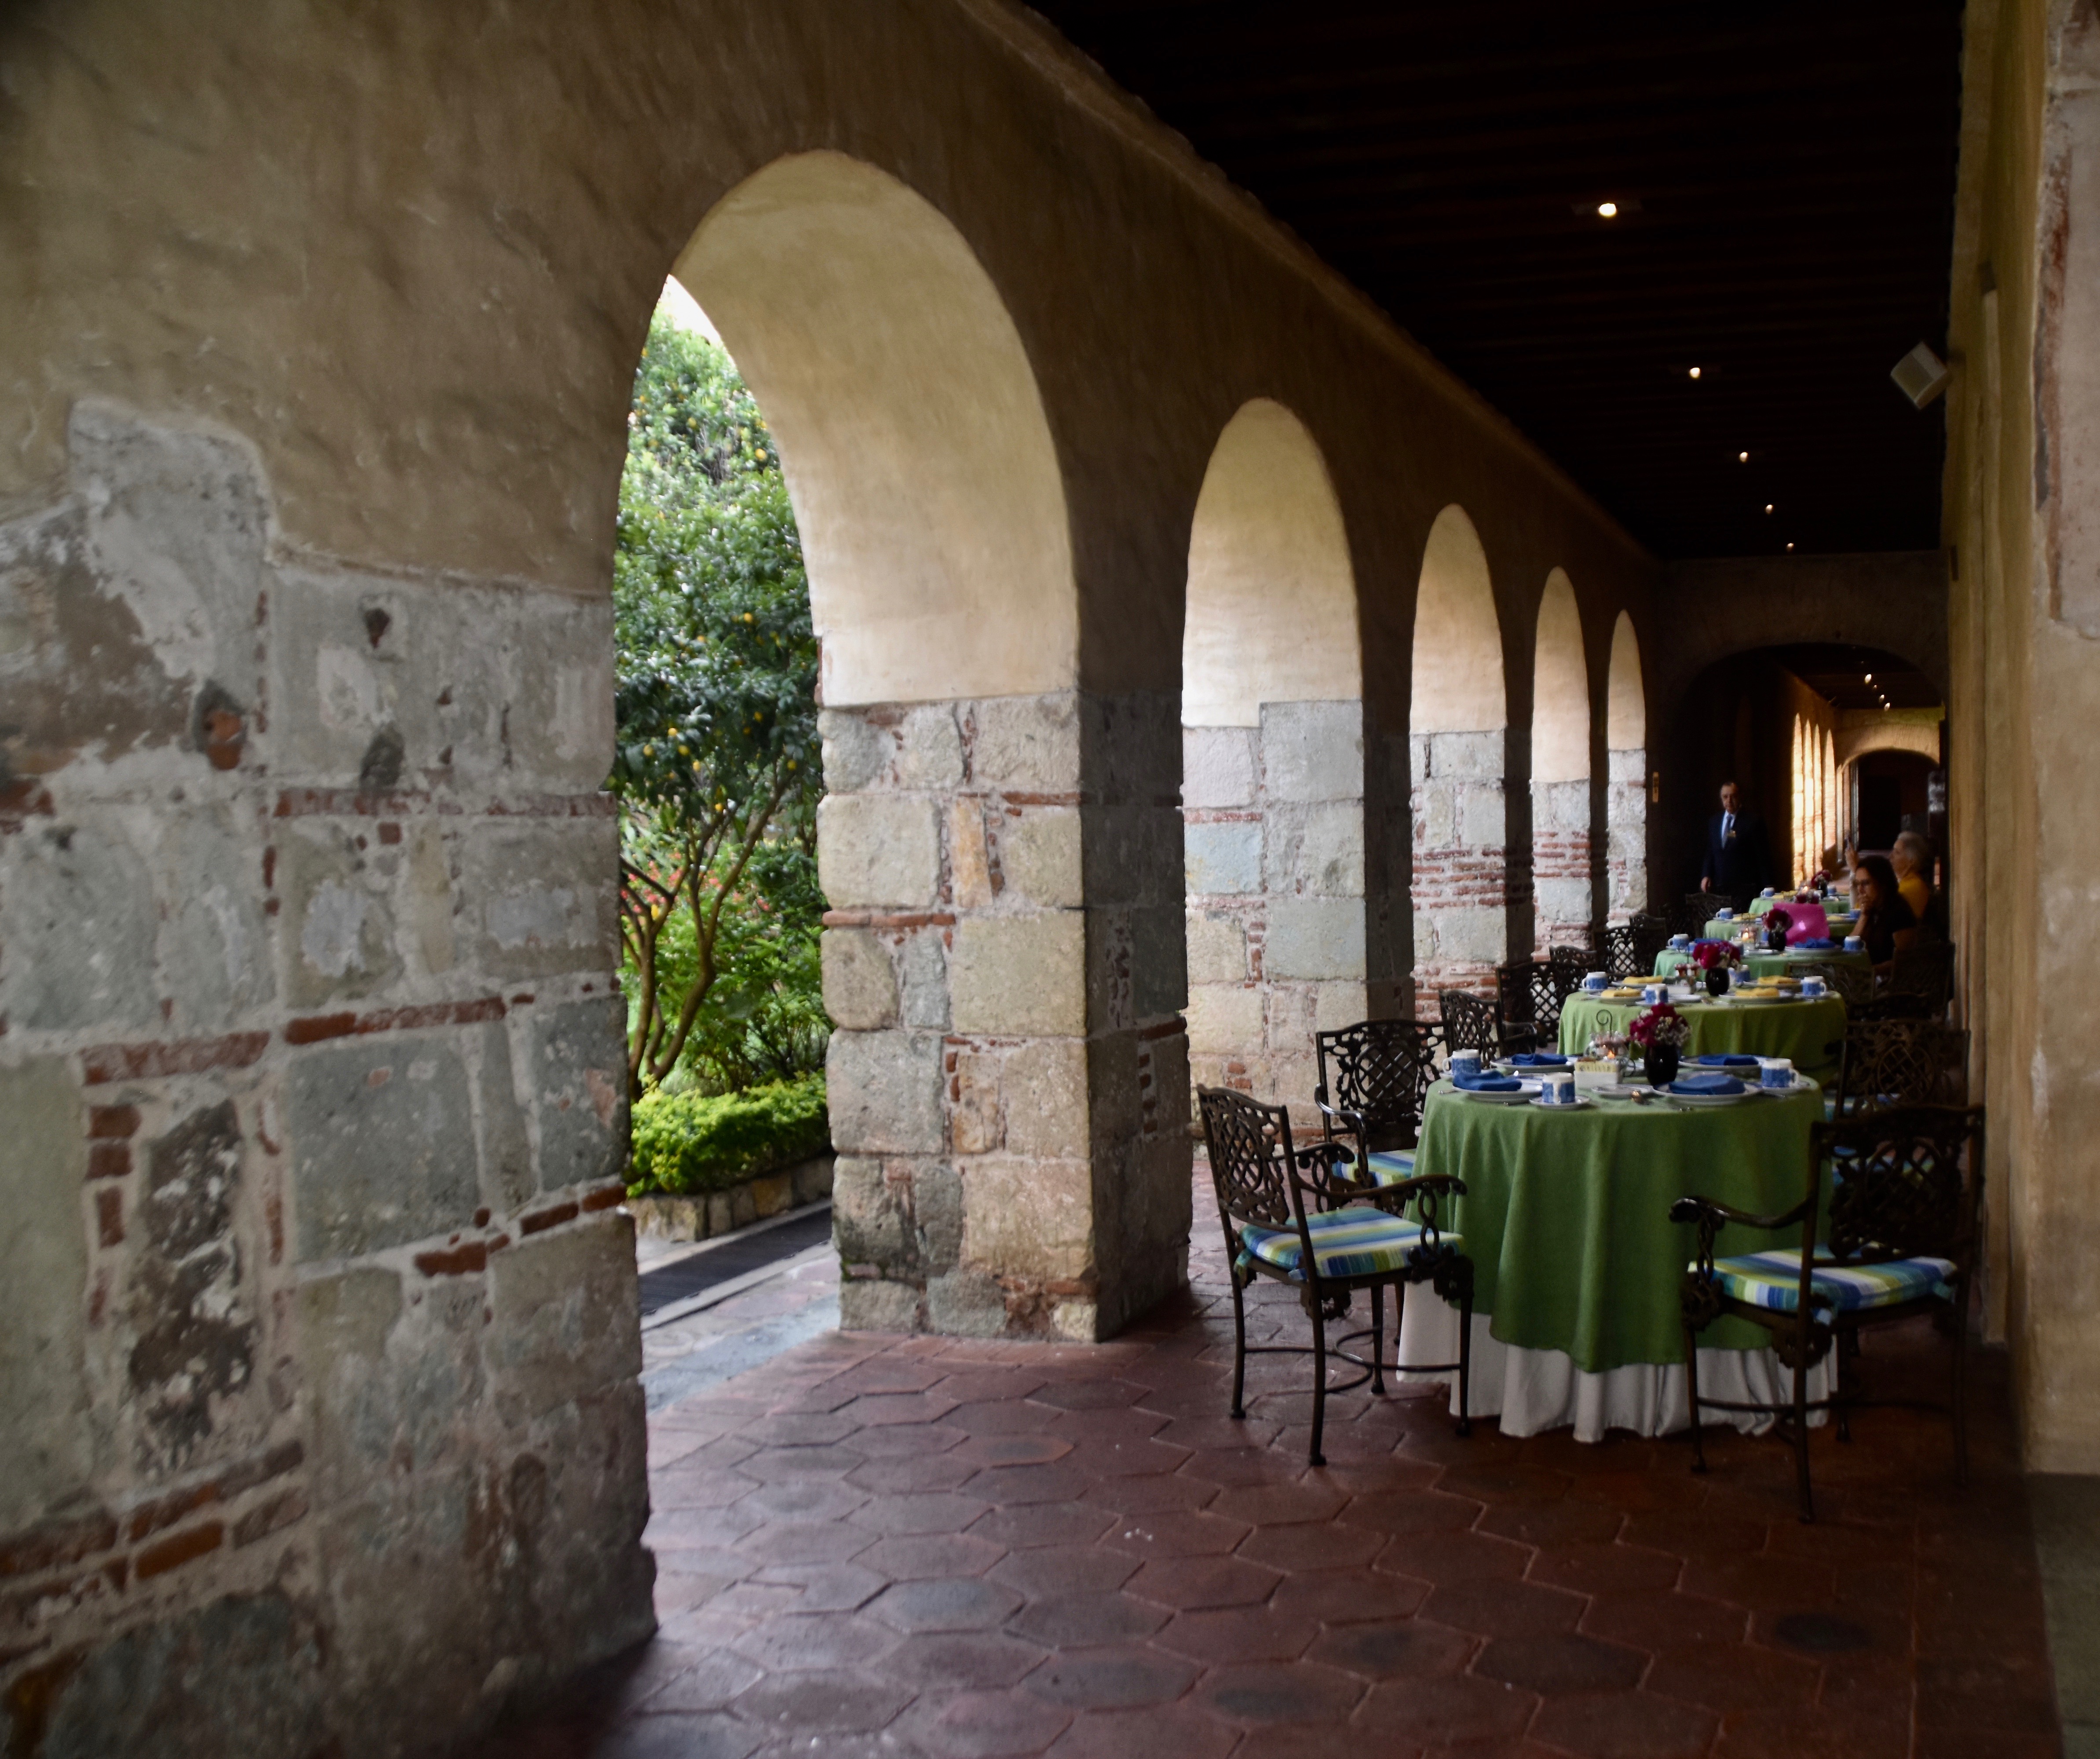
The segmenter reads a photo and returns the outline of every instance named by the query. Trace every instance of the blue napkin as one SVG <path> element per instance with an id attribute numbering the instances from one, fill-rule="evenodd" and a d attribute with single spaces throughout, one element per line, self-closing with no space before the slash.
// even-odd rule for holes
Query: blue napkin
<path id="1" fill-rule="evenodd" d="M 1507 1060 L 1514 1066 L 1522 1068 L 1564 1068 L 1568 1065 L 1570 1059 L 1560 1054 L 1527 1052 L 1514 1054 Z"/>
<path id="2" fill-rule="evenodd" d="M 1670 1083 L 1670 1092 L 1696 1096 L 1738 1096 L 1745 1091 L 1743 1082 L 1724 1073 L 1686 1076 Z"/>
<path id="3" fill-rule="evenodd" d="M 1715 1068 L 1756 1067 L 1758 1060 L 1754 1056 L 1740 1053 L 1710 1053 L 1695 1056 L 1692 1060 L 1702 1067 Z"/>
<path id="4" fill-rule="evenodd" d="M 1837 949 L 1838 942 L 1827 938 L 1809 938 L 1793 943 L 1791 950 L 1831 950 Z"/>
<path id="5" fill-rule="evenodd" d="M 1458 1075 L 1453 1078 L 1456 1087 L 1463 1091 L 1485 1092 L 1519 1091 L 1522 1084 L 1515 1078 L 1482 1073 L 1476 1076 Z"/>

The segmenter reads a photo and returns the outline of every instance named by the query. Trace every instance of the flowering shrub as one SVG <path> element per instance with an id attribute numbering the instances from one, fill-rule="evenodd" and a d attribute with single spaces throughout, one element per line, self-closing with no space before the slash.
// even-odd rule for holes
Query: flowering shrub
<path id="1" fill-rule="evenodd" d="M 1690 1039 L 1690 1023 L 1666 1002 L 1649 1008 L 1630 1021 L 1627 1034 L 1643 1051 L 1657 1047 L 1682 1047 Z"/>
<path id="2" fill-rule="evenodd" d="M 1692 950 L 1693 961 L 1702 972 L 1732 967 L 1740 962 L 1740 950 L 1731 942 L 1712 940 L 1702 940 L 1695 943 Z"/>

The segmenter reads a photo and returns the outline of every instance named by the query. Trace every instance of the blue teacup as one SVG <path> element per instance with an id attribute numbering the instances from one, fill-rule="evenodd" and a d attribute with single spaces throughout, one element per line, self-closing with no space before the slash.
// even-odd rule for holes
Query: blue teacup
<path id="1" fill-rule="evenodd" d="M 1592 994 L 1600 994 L 1607 986 L 1608 980 L 1608 974 L 1603 972 L 1592 972 L 1586 974 L 1584 980 L 1584 988 L 1586 993 Z"/>
<path id="2" fill-rule="evenodd" d="M 1844 941 L 1844 950 L 1848 952 L 1857 952 L 1864 950 L 1864 938 L 1858 936 L 1848 936 Z"/>

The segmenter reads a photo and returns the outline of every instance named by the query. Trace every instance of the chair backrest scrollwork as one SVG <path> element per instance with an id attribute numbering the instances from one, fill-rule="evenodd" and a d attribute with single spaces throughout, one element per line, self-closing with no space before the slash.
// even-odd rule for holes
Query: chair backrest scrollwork
<path id="1" fill-rule="evenodd" d="M 1893 1106 L 1958 1106 L 1966 1104 L 1969 1034 L 1935 1021 L 1918 1020 L 1864 1020 L 1848 1022 L 1838 1089 L 1840 1111 L 1885 1109 Z"/>
<path id="2" fill-rule="evenodd" d="M 1820 1263 L 1864 1266 L 1916 1257 L 1943 1258 L 1954 1263 L 1957 1278 L 1965 1276 L 1974 1264 L 1983 1166 L 1983 1109 L 1908 1105 L 1815 1126 L 1812 1160 L 1817 1170 L 1831 1168 L 1828 1219 L 1816 1256 Z"/>
<path id="3" fill-rule="evenodd" d="M 1465 991 L 1446 990 L 1439 992 L 1439 1004 L 1446 1051 L 1474 1050 L 1488 1057 L 1499 1054 L 1500 1043 L 1495 1006 Z"/>
<path id="4" fill-rule="evenodd" d="M 1436 1075 L 1435 1056 L 1440 1034 L 1434 1024 L 1408 1020 L 1379 1020 L 1314 1034 L 1318 1085 L 1315 1095 L 1322 1104 L 1362 1120 L 1361 1148 L 1410 1148 L 1418 1141 L 1425 1097 Z"/>

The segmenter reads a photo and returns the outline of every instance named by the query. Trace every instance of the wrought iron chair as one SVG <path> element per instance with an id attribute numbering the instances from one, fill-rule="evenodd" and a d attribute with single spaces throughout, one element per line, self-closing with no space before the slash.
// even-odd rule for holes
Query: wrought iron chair
<path id="1" fill-rule="evenodd" d="M 1671 1220 L 1696 1225 L 1696 1255 L 1683 1281 L 1681 1299 L 1696 1472 L 1705 1472 L 1701 1407 L 1791 1419 L 1801 1519 L 1815 1519 L 1808 1455 L 1808 1414 L 1824 1409 L 1836 1415 L 1839 1439 L 1849 1440 L 1849 1412 L 1866 1404 L 1847 1382 L 1846 1359 L 1856 1351 L 1840 1349 L 1836 1390 L 1824 1400 L 1807 1400 L 1807 1375 L 1839 1339 L 1855 1343 L 1860 1330 L 1931 1312 L 1952 1340 L 1952 1418 L 1958 1476 L 1965 1481 L 1967 1466 L 1964 1374 L 1969 1298 L 1979 1245 L 1977 1221 L 1984 1172 L 1983 1108 L 1906 1107 L 1860 1114 L 1813 1126 L 1807 1194 L 1780 1215 L 1755 1216 L 1705 1197 L 1683 1197 L 1670 1207 Z M 1706 1325 L 1726 1315 L 1762 1327 L 1793 1378 L 1793 1400 L 1786 1406 L 1701 1399 L 1696 1342 Z M 1728 1224 L 1766 1231 L 1800 1227 L 1799 1246 L 1716 1257 L 1715 1238 Z M 1832 1170 L 1827 1207 L 1820 1201 L 1826 1167 Z"/>
<path id="2" fill-rule="evenodd" d="M 1594 968 L 1607 968 L 1604 952 L 1593 947 L 1552 946 L 1549 953 L 1557 1000 L 1555 1013 L 1555 1027 L 1557 1031 L 1559 1006 L 1564 1003 L 1568 997 L 1580 990 L 1587 972 Z"/>
<path id="3" fill-rule="evenodd" d="M 1549 961 L 1534 959 L 1508 963 L 1497 967 L 1497 1014 L 1505 1029 L 1529 1029 L 1539 1045 L 1555 1043 L 1564 992 L 1559 985 L 1556 966 Z"/>
<path id="4" fill-rule="evenodd" d="M 1427 1092 L 1436 1078 L 1436 1055 L 1441 1033 L 1433 1024 L 1410 1020 L 1378 1020 L 1314 1034 L 1317 1078 L 1314 1095 L 1326 1141 L 1345 1136 L 1355 1143 L 1360 1179 L 1365 1174 L 1403 1177 L 1411 1175 Z"/>
<path id="5" fill-rule="evenodd" d="M 1538 1047 L 1538 1032 L 1528 1024 L 1506 1021 L 1501 1018 L 1497 1006 L 1462 990 L 1447 990 L 1438 992 L 1444 1043 L 1446 1051 L 1466 1049 L 1478 1051 L 1485 1056 L 1496 1057 Z"/>
<path id="6" fill-rule="evenodd" d="M 1872 970 L 1838 960 L 1807 960 L 1789 966 L 1789 975 L 1798 977 L 1813 975 L 1823 976 L 1831 994 L 1838 996 L 1846 1005 L 1848 1016 L 1858 1009 L 1873 1003 L 1875 987 Z"/>
<path id="7" fill-rule="evenodd" d="M 1838 1115 L 1842 1116 L 1895 1107 L 1964 1105 L 1967 1099 L 1968 1033 L 1932 1021 L 1852 1021 L 1847 1026 L 1836 1094 Z"/>
<path id="8" fill-rule="evenodd" d="M 1268 1105 L 1229 1090 L 1200 1087 L 1198 1097 L 1232 1280 L 1236 1351 L 1230 1416 L 1244 1417 L 1245 1358 L 1258 1353 L 1311 1354 L 1316 1368 L 1309 1463 L 1321 1466 L 1326 1397 L 1370 1382 L 1374 1393 L 1383 1394 L 1383 1295 L 1389 1286 L 1395 1294 L 1394 1335 L 1397 1343 L 1407 1285 L 1426 1281 L 1460 1310 L 1460 1352 L 1455 1363 L 1408 1365 L 1408 1372 L 1458 1373 L 1459 1385 L 1458 1434 L 1467 1435 L 1472 1269 L 1458 1236 L 1441 1234 L 1436 1222 L 1439 1202 L 1466 1189 L 1458 1179 L 1428 1174 L 1380 1188 L 1359 1184 L 1339 1170 L 1354 1159 L 1350 1148 L 1336 1139 L 1295 1148 L 1286 1107 Z M 1296 1287 L 1313 1329 L 1312 1346 L 1247 1345 L 1243 1293 L 1260 1276 Z M 1326 1325 L 1344 1316 L 1357 1289 L 1370 1290 L 1371 1352 L 1368 1362 L 1345 1347 L 1366 1334 L 1360 1330 L 1337 1338 L 1335 1353 L 1363 1372 L 1330 1390 L 1328 1385 Z M 1357 1202 L 1373 1197 L 1414 1207 L 1417 1220 Z"/>
<path id="9" fill-rule="evenodd" d="M 1877 999 L 1915 998 L 1928 1004 L 1935 1016 L 1943 1012 L 1952 995 L 1955 949 L 1950 942 L 1921 944 L 1895 954 L 1889 974 L 1879 982 Z"/>
<path id="10" fill-rule="evenodd" d="M 1639 977 L 1653 974 L 1656 957 L 1667 947 L 1673 929 L 1665 916 L 1645 912 L 1635 914 L 1630 924 L 1633 943 L 1633 969 L 1626 975 Z"/>
<path id="11" fill-rule="evenodd" d="M 1687 894 L 1671 917 L 1677 932 L 1685 932 L 1696 938 L 1703 936 L 1706 924 L 1723 908 L 1736 910 L 1738 902 L 1732 897 L 1718 893 L 1696 892 Z"/>

